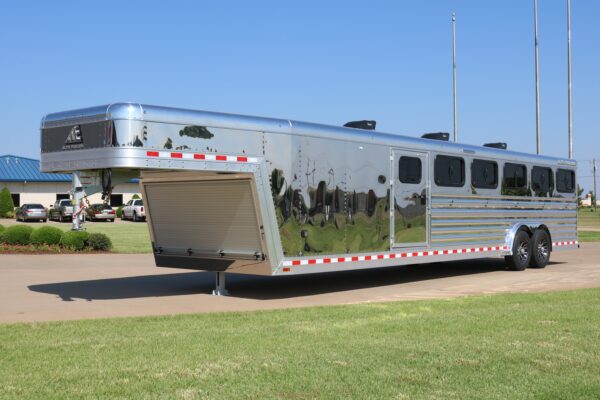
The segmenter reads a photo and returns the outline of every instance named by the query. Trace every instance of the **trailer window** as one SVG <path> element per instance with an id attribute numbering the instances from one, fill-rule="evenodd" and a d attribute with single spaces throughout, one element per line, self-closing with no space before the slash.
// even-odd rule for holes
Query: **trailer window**
<path id="1" fill-rule="evenodd" d="M 526 165 L 506 163 L 503 168 L 502 191 L 502 195 L 521 196 L 531 196 L 531 191 L 527 186 L 527 170 Z"/>
<path id="2" fill-rule="evenodd" d="M 435 158 L 434 169 L 434 178 L 436 185 L 440 186 L 459 187 L 463 186 L 465 181 L 465 164 L 463 159 L 458 157 L 444 156 L 440 155 Z"/>
<path id="3" fill-rule="evenodd" d="M 558 169 L 556 173 L 556 183 L 557 191 L 561 193 L 575 193 L 575 175 L 574 171 L 562 169 Z"/>
<path id="4" fill-rule="evenodd" d="M 422 164 L 420 158 L 414 157 L 402 156 L 399 160 L 399 171 L 398 175 L 400 183 L 415 184 L 420 184 L 422 177 Z"/>
<path id="5" fill-rule="evenodd" d="M 478 188 L 483 188 L 492 189 L 497 188 L 498 184 L 498 167 L 496 162 L 476 159 L 472 161 L 471 168 L 471 179 L 473 187 Z"/>
<path id="6" fill-rule="evenodd" d="M 545 197 L 549 196 L 553 193 L 554 187 L 553 174 L 551 169 L 546 167 L 540 167 L 534 166 L 532 169 L 532 178 L 531 176 L 532 184 L 532 189 L 536 196 Z"/>

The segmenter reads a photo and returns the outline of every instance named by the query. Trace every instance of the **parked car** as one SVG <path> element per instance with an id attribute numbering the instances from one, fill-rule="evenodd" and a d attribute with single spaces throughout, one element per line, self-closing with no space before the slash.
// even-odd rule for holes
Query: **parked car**
<path id="1" fill-rule="evenodd" d="M 25 204 L 18 208 L 16 212 L 16 220 L 25 222 L 26 221 L 31 221 L 33 220 L 45 222 L 47 221 L 47 213 L 45 208 L 40 204 Z"/>
<path id="2" fill-rule="evenodd" d="M 60 222 L 68 221 L 72 220 L 73 206 L 70 199 L 59 199 L 54 204 L 50 206 L 49 215 L 49 220 L 56 220 Z"/>
<path id="3" fill-rule="evenodd" d="M 122 209 L 122 214 L 121 219 L 130 219 L 135 222 L 145 220 L 145 213 L 142 199 L 131 199 Z"/>
<path id="4" fill-rule="evenodd" d="M 92 221 L 98 221 L 102 220 L 110 222 L 114 222 L 116 215 L 115 211 L 108 204 L 104 203 L 100 203 L 96 204 L 93 204 L 89 207 L 86 208 L 86 218 Z"/>

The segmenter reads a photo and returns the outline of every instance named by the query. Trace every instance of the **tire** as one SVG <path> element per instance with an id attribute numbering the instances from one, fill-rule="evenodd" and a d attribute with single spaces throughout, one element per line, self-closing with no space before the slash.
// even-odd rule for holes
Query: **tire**
<path id="1" fill-rule="evenodd" d="M 114 219 L 109 219 L 106 221 L 110 222 L 114 222 Z"/>
<path id="2" fill-rule="evenodd" d="M 531 240 L 527 232 L 520 230 L 515 235 L 512 248 L 512 255 L 505 257 L 507 268 L 514 271 L 524 271 L 528 266 L 531 259 L 531 247 L 530 242 Z"/>
<path id="3" fill-rule="evenodd" d="M 61 214 L 59 214 L 58 221 L 58 222 L 63 223 L 64 221 L 63 215 Z"/>
<path id="4" fill-rule="evenodd" d="M 42 219 L 42 222 L 45 223 L 47 222 L 47 219 Z"/>
<path id="5" fill-rule="evenodd" d="M 138 222 L 139 220 L 137 216 L 137 214 L 135 211 L 133 214 L 133 219 L 132 217 L 133 222 Z"/>
<path id="6" fill-rule="evenodd" d="M 550 238 L 547 232 L 543 229 L 537 229 L 534 233 L 531 239 L 530 246 L 531 259 L 530 263 L 530 267 L 535 268 L 544 268 L 548 263 L 550 259 L 551 251 L 551 245 Z"/>

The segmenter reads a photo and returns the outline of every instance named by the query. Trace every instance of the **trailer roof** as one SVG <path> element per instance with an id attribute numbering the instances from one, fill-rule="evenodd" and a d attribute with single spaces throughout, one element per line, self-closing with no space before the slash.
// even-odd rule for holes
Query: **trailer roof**
<path id="1" fill-rule="evenodd" d="M 290 134 L 319 137 L 360 142 L 369 142 L 394 146 L 406 146 L 413 149 L 453 153 L 476 154 L 501 159 L 513 159 L 527 161 L 535 161 L 576 167 L 576 161 L 565 158 L 553 157 L 460 143 L 456 143 L 354 128 L 313 123 L 284 119 L 251 116 L 140 104 L 136 103 L 113 103 L 105 105 L 48 114 L 42 119 L 41 128 L 47 128 L 111 120 L 133 120 L 214 127 Z"/>

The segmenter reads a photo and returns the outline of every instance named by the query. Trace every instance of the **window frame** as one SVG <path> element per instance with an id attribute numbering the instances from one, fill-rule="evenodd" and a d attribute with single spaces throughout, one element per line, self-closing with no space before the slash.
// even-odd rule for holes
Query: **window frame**
<path id="1" fill-rule="evenodd" d="M 533 193 L 547 193 L 548 196 L 551 196 L 555 188 L 554 175 L 553 171 L 551 167 L 545 166 L 534 165 L 531 169 L 531 189 Z M 534 180 L 534 174 L 536 170 L 545 170 L 548 174 L 548 190 L 542 190 L 543 188 L 535 188 L 536 183 Z"/>
<path id="2" fill-rule="evenodd" d="M 558 193 L 563 193 L 574 194 L 576 191 L 576 173 L 574 170 L 562 168 L 557 168 L 556 172 L 555 173 L 555 188 Z M 558 176 L 559 172 L 566 172 L 570 174 L 572 178 L 572 190 L 570 191 L 563 191 L 559 190 L 559 186 L 558 182 L 559 182 Z"/>
<path id="3" fill-rule="evenodd" d="M 507 162 L 503 164 L 502 185 L 502 189 L 527 189 L 528 185 L 528 169 L 526 164 L 522 164 Z M 506 170 L 507 166 L 515 167 L 523 167 L 525 171 L 524 176 L 524 184 L 521 186 L 505 186 L 504 181 L 505 183 L 506 175 L 507 177 Z"/>
<path id="4" fill-rule="evenodd" d="M 474 188 L 481 189 L 497 189 L 499 182 L 499 173 L 498 162 L 493 160 L 479 159 L 471 159 L 471 184 Z M 477 185 L 474 179 L 475 175 L 474 172 L 474 168 L 476 163 L 489 164 L 493 165 L 494 169 L 494 185 Z"/>
<path id="5" fill-rule="evenodd" d="M 423 177 L 423 164 L 420 157 L 407 156 L 403 155 L 399 157 L 398 164 L 398 180 L 403 184 L 421 184 Z M 419 167 L 419 172 L 418 181 L 403 181 L 402 179 L 401 168 L 401 163 L 403 159 L 409 159 L 418 161 Z"/>
<path id="6" fill-rule="evenodd" d="M 450 187 L 459 188 L 464 187 L 466 179 L 466 167 L 465 158 L 458 156 L 441 154 L 437 154 L 434 159 L 434 183 L 439 187 Z M 438 164 L 438 160 L 443 160 L 441 159 L 453 160 L 459 160 L 461 165 L 461 181 L 459 184 L 449 183 L 444 183 L 438 182 L 438 173 L 437 168 Z"/>

